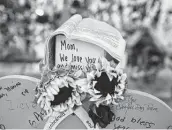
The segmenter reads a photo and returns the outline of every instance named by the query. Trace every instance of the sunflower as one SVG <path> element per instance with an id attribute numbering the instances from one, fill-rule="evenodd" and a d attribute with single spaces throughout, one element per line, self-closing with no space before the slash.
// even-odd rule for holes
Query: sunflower
<path id="1" fill-rule="evenodd" d="M 91 101 L 96 101 L 96 105 L 98 106 L 101 104 L 107 104 L 105 105 L 112 104 L 117 104 L 119 100 L 124 98 L 123 95 L 125 91 L 126 87 L 127 79 L 127 75 L 120 69 L 116 69 L 110 66 L 110 62 L 103 58 L 104 59 L 100 60 L 96 68 L 95 76 L 92 80 L 92 86 L 88 91 L 91 96 L 90 102 Z"/>
<path id="2" fill-rule="evenodd" d="M 37 101 L 37 105 L 38 103 L 42 109 L 46 111 L 48 117 L 49 116 L 55 111 L 56 112 L 62 112 L 66 110 L 74 108 L 75 105 L 78 106 L 82 104 L 81 102 L 80 95 L 77 90 L 77 86 L 75 85 L 74 80 L 73 78 L 68 76 L 60 77 L 55 76 L 55 77 L 51 79 L 47 82 L 44 85 L 44 91 L 42 91 L 39 95 L 39 97 Z"/>

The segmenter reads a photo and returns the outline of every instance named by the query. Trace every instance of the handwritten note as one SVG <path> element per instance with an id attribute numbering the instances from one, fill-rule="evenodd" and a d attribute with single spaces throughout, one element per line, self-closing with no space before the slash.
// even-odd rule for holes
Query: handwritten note
<path id="1" fill-rule="evenodd" d="M 68 40 L 63 36 L 57 36 L 56 39 L 56 56 L 56 64 L 57 68 L 61 68 L 65 67 L 70 64 L 71 64 L 72 69 L 78 70 L 82 70 L 84 66 L 86 66 L 89 64 L 95 64 L 101 56 L 104 56 L 104 50 L 101 48 L 93 44 L 77 40 Z"/>

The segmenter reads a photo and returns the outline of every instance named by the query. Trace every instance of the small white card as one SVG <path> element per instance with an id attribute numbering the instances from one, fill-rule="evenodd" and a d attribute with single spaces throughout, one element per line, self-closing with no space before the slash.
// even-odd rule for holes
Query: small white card
<path id="1" fill-rule="evenodd" d="M 72 68 L 76 70 L 82 70 L 84 66 L 86 66 L 89 64 L 93 64 L 97 63 L 99 58 L 105 55 L 104 52 L 105 52 L 104 49 L 101 48 L 91 43 L 86 42 L 77 40 L 68 40 L 63 36 L 57 36 L 56 39 L 56 45 L 55 60 L 55 64 L 57 68 L 62 68 L 67 66 L 67 65 L 71 64 Z"/>

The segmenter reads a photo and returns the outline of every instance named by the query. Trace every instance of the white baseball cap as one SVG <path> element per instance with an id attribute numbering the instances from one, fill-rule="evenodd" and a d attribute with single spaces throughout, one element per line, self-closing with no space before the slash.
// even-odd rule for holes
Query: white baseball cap
<path id="1" fill-rule="evenodd" d="M 64 35 L 67 39 L 74 39 L 91 43 L 98 46 L 102 48 L 111 55 L 114 59 L 118 60 L 120 64 L 123 62 L 125 54 L 126 43 L 119 31 L 110 25 L 104 22 L 99 21 L 94 19 L 89 18 L 85 18 L 83 19 L 81 15 L 77 14 L 73 16 L 68 20 L 60 27 L 49 36 L 46 42 L 45 55 L 45 57 L 42 63 L 42 65 L 48 69 L 52 70 L 55 64 L 55 55 L 54 48 L 55 40 L 56 36 L 60 35 Z"/>

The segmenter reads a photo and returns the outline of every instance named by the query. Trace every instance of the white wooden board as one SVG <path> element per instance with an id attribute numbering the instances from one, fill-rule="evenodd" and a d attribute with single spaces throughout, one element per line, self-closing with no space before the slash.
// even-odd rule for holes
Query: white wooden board
<path id="1" fill-rule="evenodd" d="M 13 129 L 20 129 L 18 128 L 27 129 L 36 129 L 34 128 L 40 129 L 44 127 L 46 120 L 43 120 L 44 113 L 41 112 L 41 109 L 32 102 L 34 99 L 34 90 L 33 90 L 36 86 L 39 80 L 37 79 L 25 76 L 9 76 L 0 78 L 0 128 Z M 106 129 L 149 129 L 172 129 L 172 110 L 163 102 L 159 99 L 153 96 L 146 93 L 132 90 L 128 90 L 126 94 L 125 100 L 118 105 L 119 106 L 114 106 L 114 112 L 116 116 L 115 121 L 108 125 Z M 79 118 L 74 115 L 70 115 L 56 128 L 63 129 L 84 129 L 86 128 L 82 123 Z M 89 105 L 85 104 L 84 103 L 84 107 L 87 111 Z"/>

